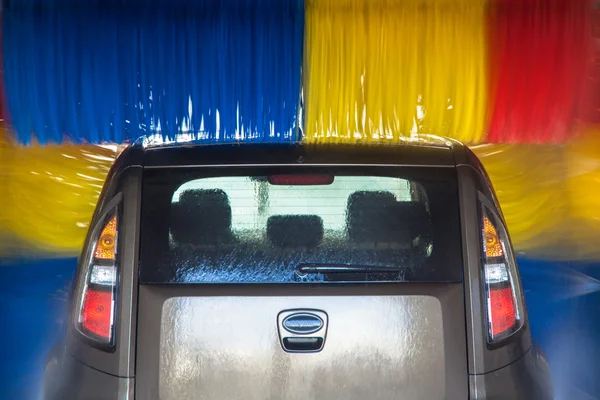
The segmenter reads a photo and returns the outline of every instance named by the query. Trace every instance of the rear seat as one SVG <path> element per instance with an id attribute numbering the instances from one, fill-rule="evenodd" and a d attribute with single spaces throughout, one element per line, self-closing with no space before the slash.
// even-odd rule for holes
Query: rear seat
<path id="1" fill-rule="evenodd" d="M 410 249 L 413 245 L 414 240 L 429 226 L 429 216 L 424 205 L 419 202 L 399 202 L 391 192 L 372 192 L 360 191 L 352 194 L 348 199 L 347 214 L 347 233 L 351 243 L 354 243 L 355 248 L 364 250 L 373 249 Z"/>
<path id="2" fill-rule="evenodd" d="M 213 190 L 189 190 L 182 193 L 179 202 L 172 204 L 171 215 L 171 235 L 177 244 L 198 246 L 212 248 L 226 244 L 231 244 L 233 240 L 232 227 L 232 212 L 227 194 L 223 190 L 215 189 Z"/>
<path id="3" fill-rule="evenodd" d="M 267 235 L 271 243 L 280 248 L 313 248 L 317 246 L 321 243 L 324 234 L 323 221 L 319 216 L 313 215 L 278 215 L 269 217 L 267 224 Z"/>

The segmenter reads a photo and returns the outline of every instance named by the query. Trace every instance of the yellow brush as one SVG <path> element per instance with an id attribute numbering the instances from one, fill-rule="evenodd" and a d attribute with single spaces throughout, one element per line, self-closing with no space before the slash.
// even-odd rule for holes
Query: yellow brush
<path id="1" fill-rule="evenodd" d="M 566 169 L 564 148 L 553 145 L 485 145 L 472 148 L 487 170 L 495 189 L 513 241 L 517 251 L 534 252 L 536 256 L 556 257 L 568 246 L 564 229 L 568 220 L 569 204 L 565 189 Z"/>
<path id="2" fill-rule="evenodd" d="M 586 128 L 582 135 L 565 146 L 567 171 L 567 175 L 565 195 L 569 202 L 569 215 L 572 221 L 568 224 L 569 230 L 568 235 L 573 243 L 573 248 L 577 250 L 576 259 L 600 259 L 600 249 L 597 238 L 600 231 L 600 126 L 591 126 Z"/>
<path id="3" fill-rule="evenodd" d="M 6 139 L 6 133 L 2 132 L 0 142 L 0 163 L 1 179 L 0 236 L 6 236 L 0 239 L 0 257 L 23 251 L 17 246 L 25 246 L 28 254 L 39 252 L 51 252 L 58 256 L 73 256 L 79 253 L 101 189 L 108 171 L 116 156 L 115 150 L 91 145 L 51 145 L 43 147 L 35 144 L 28 147 L 15 146 Z"/>
<path id="4" fill-rule="evenodd" d="M 309 142 L 347 142 L 396 141 L 401 137 L 418 132 L 449 136 L 468 143 L 479 143 L 484 139 L 487 117 L 487 67 L 484 2 L 469 0 L 422 1 L 360 0 L 307 0 L 306 16 L 304 84 L 305 90 L 305 139 Z"/>

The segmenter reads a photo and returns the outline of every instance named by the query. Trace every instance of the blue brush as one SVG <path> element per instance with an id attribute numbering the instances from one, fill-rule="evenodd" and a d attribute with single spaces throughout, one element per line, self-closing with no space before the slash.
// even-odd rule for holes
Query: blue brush
<path id="1" fill-rule="evenodd" d="M 172 139 L 184 131 L 205 142 L 258 141 L 296 141 L 304 24 L 304 4 L 297 0 L 237 0 L 184 2 L 180 0 L 169 0 L 175 6 L 159 10 L 150 6 L 160 4 L 158 0 L 91 1 L 85 4 L 110 4 L 121 9 L 55 10 L 75 2 L 70 0 L 24 0 L 20 2 L 13 0 L 2 14 L 5 83 L 10 117 L 20 142 L 29 144 L 32 132 L 41 143 L 63 141 L 65 137 L 74 142 L 122 142 L 155 133 L 159 127 L 163 138 Z M 50 8 L 46 11 L 23 9 L 45 4 Z M 124 6 L 140 5 L 139 9 Z"/>

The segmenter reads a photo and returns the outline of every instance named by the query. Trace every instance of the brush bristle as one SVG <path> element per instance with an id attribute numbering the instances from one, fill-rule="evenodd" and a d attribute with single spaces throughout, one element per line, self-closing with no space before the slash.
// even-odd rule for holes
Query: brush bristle
<path id="1" fill-rule="evenodd" d="M 11 121 L 20 142 L 29 143 L 32 132 L 40 142 L 85 141 L 93 143 L 131 140 L 158 132 L 166 139 L 185 132 L 196 139 L 212 142 L 243 140 L 262 141 L 287 141 L 296 139 L 301 73 L 304 20 L 304 4 L 294 1 L 258 0 L 205 2 L 203 11 L 185 12 L 181 10 L 141 11 L 53 11 L 45 12 L 11 11 L 3 13 L 4 70 Z M 247 7 L 228 7 L 236 2 Z"/>
<path id="2" fill-rule="evenodd" d="M 486 123 L 487 77 L 484 2 L 476 0 L 374 0 L 309 0 L 307 4 L 306 31 L 306 125 L 304 129 L 307 140 L 317 142 L 397 142 L 399 138 L 418 132 L 454 137 L 465 142 L 476 143 L 484 138 Z"/>

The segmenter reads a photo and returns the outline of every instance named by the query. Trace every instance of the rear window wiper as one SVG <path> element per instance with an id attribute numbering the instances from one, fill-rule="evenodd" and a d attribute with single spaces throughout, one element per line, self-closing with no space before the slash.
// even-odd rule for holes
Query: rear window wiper
<path id="1" fill-rule="evenodd" d="M 361 273 L 399 273 L 404 271 L 404 269 L 396 267 L 391 267 L 368 265 L 341 264 L 315 263 L 302 263 L 297 265 L 296 272 L 299 276 L 303 276 L 311 274 L 338 274 Z"/>

